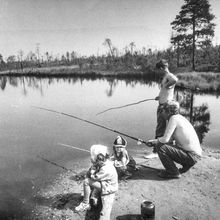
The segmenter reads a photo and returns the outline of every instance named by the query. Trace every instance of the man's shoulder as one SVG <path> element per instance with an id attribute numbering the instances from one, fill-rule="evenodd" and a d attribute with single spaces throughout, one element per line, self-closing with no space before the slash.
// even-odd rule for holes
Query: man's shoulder
<path id="1" fill-rule="evenodd" d="M 172 115 L 170 119 L 171 121 L 175 121 L 176 123 L 180 123 L 180 124 L 184 122 L 184 124 L 187 120 L 188 121 L 185 117 L 180 114 L 175 114 L 177 115 Z"/>
<path id="2" fill-rule="evenodd" d="M 179 114 L 174 114 L 176 115 L 173 115 L 170 117 L 170 121 L 178 121 L 183 120 L 184 117 L 183 116 Z"/>

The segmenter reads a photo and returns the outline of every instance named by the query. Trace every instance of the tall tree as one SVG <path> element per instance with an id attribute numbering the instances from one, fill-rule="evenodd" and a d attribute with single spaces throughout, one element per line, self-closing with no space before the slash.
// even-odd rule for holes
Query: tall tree
<path id="1" fill-rule="evenodd" d="M 110 53 L 113 59 L 114 55 L 113 50 L 113 46 L 111 40 L 112 39 L 106 38 L 103 44 L 108 46 Z"/>
<path id="2" fill-rule="evenodd" d="M 171 42 L 179 51 L 180 47 L 186 51 L 192 52 L 192 69 L 195 70 L 195 52 L 197 47 L 202 47 L 206 46 L 211 45 L 211 41 L 214 35 L 214 30 L 215 24 L 211 22 L 215 17 L 210 11 L 210 5 L 208 0 L 184 0 L 185 4 L 181 8 L 181 10 L 174 20 L 171 24 L 172 28 L 175 31 L 175 35 L 171 37 Z"/>

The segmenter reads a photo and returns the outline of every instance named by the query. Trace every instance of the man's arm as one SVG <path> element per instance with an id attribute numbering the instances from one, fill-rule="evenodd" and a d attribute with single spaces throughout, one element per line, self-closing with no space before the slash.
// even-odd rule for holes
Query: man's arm
<path id="1" fill-rule="evenodd" d="M 159 142 L 164 143 L 168 143 L 172 137 L 173 134 L 175 130 L 177 125 L 175 116 L 172 116 L 169 120 L 168 124 L 167 126 L 163 137 L 158 138 Z"/>
<path id="2" fill-rule="evenodd" d="M 166 79 L 165 84 L 165 88 L 169 88 L 175 85 L 178 80 L 178 78 L 176 76 L 171 73 L 170 72 Z"/>

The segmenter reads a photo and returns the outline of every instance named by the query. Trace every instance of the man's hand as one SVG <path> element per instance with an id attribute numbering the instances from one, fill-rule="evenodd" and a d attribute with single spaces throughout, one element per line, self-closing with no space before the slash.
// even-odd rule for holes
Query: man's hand
<path id="1" fill-rule="evenodd" d="M 150 140 L 147 142 L 147 146 L 151 147 L 155 147 L 158 143 L 158 140 L 156 139 L 152 139 L 154 140 Z"/>
<path id="2" fill-rule="evenodd" d="M 159 96 L 158 96 L 154 98 L 156 99 L 154 100 L 158 101 L 159 100 Z"/>

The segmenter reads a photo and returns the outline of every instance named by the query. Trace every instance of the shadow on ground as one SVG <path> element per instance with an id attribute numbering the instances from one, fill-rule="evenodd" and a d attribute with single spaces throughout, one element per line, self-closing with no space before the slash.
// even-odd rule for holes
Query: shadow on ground
<path id="1" fill-rule="evenodd" d="M 66 209 L 68 208 L 72 210 L 77 206 L 82 199 L 81 195 L 78 193 L 68 193 L 66 194 L 59 194 L 55 196 L 49 197 L 36 196 L 34 199 L 35 202 L 39 205 L 46 206 L 57 209 Z"/>
<path id="2" fill-rule="evenodd" d="M 127 215 L 119 216 L 115 219 L 118 220 L 143 220 L 141 217 L 141 215 L 129 214 Z"/>
<path id="3" fill-rule="evenodd" d="M 142 165 L 140 166 L 139 166 L 138 170 L 134 172 L 133 173 L 132 177 L 130 179 L 136 180 L 140 179 L 149 180 L 153 180 L 160 181 L 165 180 L 159 177 L 158 176 L 159 171 L 161 171 L 161 169 L 154 168 L 146 165 Z"/>
<path id="4" fill-rule="evenodd" d="M 37 204 L 43 206 L 47 206 L 51 208 L 60 210 L 67 209 L 74 211 L 76 206 L 82 201 L 82 197 L 81 194 L 77 193 L 69 193 L 67 194 L 60 194 L 52 197 L 48 197 L 36 196 L 35 199 L 34 199 Z M 83 218 L 86 220 L 95 220 L 99 219 L 100 213 L 100 212 L 102 208 L 101 199 L 98 204 L 98 206 L 94 207 L 95 206 L 91 206 L 91 210 L 81 213 L 77 213 L 81 216 L 82 220 Z"/>

